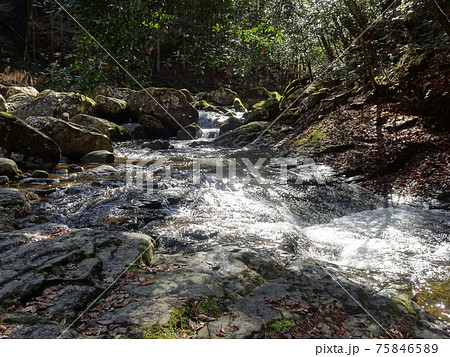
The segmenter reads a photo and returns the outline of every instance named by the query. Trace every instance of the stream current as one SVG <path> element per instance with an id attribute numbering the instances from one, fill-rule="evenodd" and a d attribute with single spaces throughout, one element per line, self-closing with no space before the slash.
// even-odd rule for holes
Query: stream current
<path id="1" fill-rule="evenodd" d="M 220 148 L 210 144 L 211 140 L 218 135 L 218 126 L 227 118 L 216 113 L 200 112 L 199 125 L 203 128 L 204 138 L 196 140 L 180 141 L 170 140 L 171 148 L 164 150 L 151 150 L 146 147 L 147 141 L 133 141 L 118 143 L 115 148 L 116 162 L 113 166 L 86 166 L 84 173 L 68 175 L 61 165 L 57 185 L 36 189 L 46 197 L 37 209 L 43 220 L 55 223 L 64 223 L 74 228 L 87 227 L 116 230 L 138 231 L 153 236 L 157 241 L 156 253 L 165 253 L 202 250 L 215 245 L 237 245 L 263 251 L 270 255 L 296 254 L 311 260 L 333 265 L 352 279 L 381 289 L 387 287 L 409 294 L 415 301 L 441 320 L 450 321 L 449 285 L 450 273 L 450 211 L 430 208 L 430 203 L 405 197 L 383 196 L 356 184 L 346 182 L 329 167 L 301 157 L 286 159 L 275 158 L 270 151 L 250 147 L 238 149 Z"/>

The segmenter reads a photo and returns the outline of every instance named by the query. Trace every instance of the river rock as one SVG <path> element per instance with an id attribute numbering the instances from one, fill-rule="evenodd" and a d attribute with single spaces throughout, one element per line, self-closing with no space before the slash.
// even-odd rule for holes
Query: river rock
<path id="1" fill-rule="evenodd" d="M 170 148 L 170 144 L 169 141 L 160 139 L 156 140 L 155 140 L 149 143 L 144 144 L 142 147 L 154 150 L 166 150 Z"/>
<path id="2" fill-rule="evenodd" d="M 15 178 L 20 171 L 19 170 L 16 163 L 12 160 L 4 158 L 0 158 L 0 175 L 2 176 L 6 176 L 10 179 L 11 179 Z"/>
<path id="3" fill-rule="evenodd" d="M 60 146 L 63 155 L 73 159 L 78 159 L 92 151 L 103 150 L 113 151 L 112 144 L 110 138 L 105 135 L 92 131 L 85 127 L 59 119 L 51 117 L 28 117 L 25 122 L 32 126 L 51 138 Z"/>
<path id="4" fill-rule="evenodd" d="M 101 95 L 97 95 L 94 99 L 97 105 L 95 111 L 98 116 L 115 122 L 122 122 L 126 119 L 127 113 L 127 102 L 123 100 L 115 98 L 105 96 Z"/>
<path id="5" fill-rule="evenodd" d="M 242 126 L 242 124 L 241 120 L 235 117 L 231 117 L 226 120 L 225 123 L 220 126 L 220 130 L 219 135 L 221 135 L 225 133 L 235 129 L 241 126 Z"/>
<path id="6" fill-rule="evenodd" d="M 186 99 L 185 95 L 176 89 L 166 88 L 155 88 L 151 87 L 131 94 L 128 101 L 128 104 L 132 114 L 137 121 L 146 128 L 147 132 L 155 138 L 165 138 L 176 135 L 177 131 L 181 128 L 198 121 L 198 112 Z"/>
<path id="7" fill-rule="evenodd" d="M 28 87 L 22 87 L 12 86 L 14 87 L 9 87 L 8 91 L 6 93 L 5 98 L 7 98 L 7 99 L 12 96 L 15 95 L 19 94 L 33 97 L 37 96 L 39 93 L 35 88 L 30 86 Z"/>
<path id="8" fill-rule="evenodd" d="M 0 113 L 0 157 L 5 157 L 10 158 L 16 162 L 23 170 L 46 169 L 51 169 L 57 165 L 61 156 L 61 151 L 58 145 L 51 139 L 12 115 L 4 113 Z"/>
<path id="9" fill-rule="evenodd" d="M 22 106 L 13 112 L 19 119 L 25 119 L 31 116 L 49 116 L 59 118 L 63 118 L 63 113 L 68 113 L 70 118 L 78 114 L 90 114 L 93 112 L 96 103 L 90 98 L 78 93 L 71 93 L 57 92 L 50 90 L 45 90 L 38 95 L 31 103 Z"/>
<path id="10" fill-rule="evenodd" d="M 227 88 L 221 87 L 221 88 L 206 94 L 206 100 L 215 104 L 218 105 L 226 106 L 233 105 L 235 98 L 238 97 L 237 93 Z"/>
<path id="11" fill-rule="evenodd" d="M 179 130 L 177 134 L 177 140 L 190 140 L 194 139 L 201 138 L 203 134 L 202 129 L 195 123 L 193 123 Z"/>
<path id="12" fill-rule="evenodd" d="M 92 116 L 84 114 L 78 114 L 68 121 L 80 125 L 87 127 L 91 129 L 95 129 L 107 136 L 113 141 L 125 140 L 131 137 L 128 134 L 125 129 L 118 125 L 105 119 L 99 118 Z"/>
<path id="13" fill-rule="evenodd" d="M 141 139 L 145 139 L 147 136 L 145 128 L 141 124 L 135 123 L 130 123 L 126 124 L 123 124 L 122 126 L 126 132 L 130 135 L 132 139 L 137 139 L 137 140 Z"/>
<path id="14" fill-rule="evenodd" d="M 231 146 L 235 147 L 244 146 L 252 142 L 257 139 L 260 134 L 267 128 L 269 122 L 252 122 L 225 133 L 217 138 L 213 142 L 216 144 L 226 146 Z"/>
<path id="15" fill-rule="evenodd" d="M 112 163 L 115 161 L 115 157 L 113 153 L 109 151 L 105 150 L 97 150 L 99 151 L 94 151 L 89 153 L 82 157 L 80 161 L 85 164 L 92 163 Z"/>

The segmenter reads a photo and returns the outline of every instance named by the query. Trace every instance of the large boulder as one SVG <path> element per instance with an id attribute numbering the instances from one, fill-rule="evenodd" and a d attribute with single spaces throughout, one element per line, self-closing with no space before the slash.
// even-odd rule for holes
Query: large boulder
<path id="1" fill-rule="evenodd" d="M 13 160 L 5 158 L 0 158 L 0 176 L 6 176 L 10 179 L 12 179 L 16 177 L 16 176 L 19 172 L 17 165 Z"/>
<path id="2" fill-rule="evenodd" d="M 14 95 L 20 94 L 23 95 L 35 97 L 40 93 L 33 87 L 22 87 L 12 86 L 14 87 L 9 87 L 5 95 L 5 98 L 9 99 L 8 98 Z"/>
<path id="3" fill-rule="evenodd" d="M 113 147 L 110 138 L 105 135 L 98 132 L 92 131 L 85 127 L 59 119 L 51 117 L 28 117 L 25 122 L 54 140 L 60 147 L 63 155 L 73 159 L 78 159 L 93 151 L 104 150 L 113 151 Z"/>
<path id="4" fill-rule="evenodd" d="M 114 141 L 123 140 L 129 139 L 130 136 L 127 133 L 124 128 L 116 124 L 105 119 L 100 118 L 84 114 L 78 114 L 69 120 L 69 122 L 84 126 L 89 128 L 94 129 L 99 131 L 110 138 Z"/>
<path id="5" fill-rule="evenodd" d="M 264 101 L 269 99 L 273 99 L 279 101 L 283 98 L 282 97 L 278 92 L 274 91 L 270 91 L 263 87 L 255 87 L 248 89 L 243 93 L 242 98 L 243 103 L 248 106 L 252 106 L 259 102 Z"/>
<path id="6" fill-rule="evenodd" d="M 127 111 L 127 102 L 123 100 L 106 96 L 100 95 L 95 96 L 96 108 L 95 112 L 97 116 L 106 119 L 119 123 L 125 122 L 128 116 Z"/>
<path id="7" fill-rule="evenodd" d="M 20 119 L 25 119 L 31 116 L 48 116 L 58 118 L 64 118 L 63 113 L 68 113 L 69 117 L 70 118 L 78 114 L 89 114 L 93 113 L 96 103 L 91 99 L 79 93 L 73 93 L 55 92 L 51 90 L 45 90 L 38 95 L 31 103 L 22 106 L 15 110 L 14 110 L 13 114 Z"/>
<path id="8" fill-rule="evenodd" d="M 7 113 L 0 113 L 0 157 L 6 157 L 15 161 L 21 169 L 28 170 L 41 169 L 39 168 L 50 169 L 58 164 L 61 156 L 61 151 L 58 145 L 51 139 L 47 136 L 39 132 L 22 121 Z"/>
<path id="9" fill-rule="evenodd" d="M 222 87 L 218 89 L 207 94 L 206 95 L 206 100 L 215 104 L 218 105 L 226 106 L 233 105 L 234 101 L 235 98 L 238 97 L 237 93 L 227 88 Z"/>
<path id="10" fill-rule="evenodd" d="M 147 129 L 151 137 L 166 137 L 175 136 L 179 129 L 193 123 L 198 121 L 198 112 L 187 100 L 184 94 L 176 89 L 166 88 L 149 88 L 131 94 L 128 101 L 128 105 L 134 118 Z M 156 131 L 162 134 L 152 135 L 152 130 L 155 126 L 159 129 Z M 148 121 L 150 126 L 146 125 Z M 164 129 L 160 128 L 161 124 Z"/>

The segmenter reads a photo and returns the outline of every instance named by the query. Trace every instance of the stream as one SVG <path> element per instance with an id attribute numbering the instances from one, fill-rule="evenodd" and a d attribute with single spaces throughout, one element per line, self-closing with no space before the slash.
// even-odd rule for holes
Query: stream
<path id="1" fill-rule="evenodd" d="M 211 247 L 232 245 L 251 249 L 273 256 L 296 255 L 307 260 L 330 265 L 353 280 L 380 290 L 387 287 L 405 293 L 429 312 L 446 323 L 450 323 L 449 283 L 450 275 L 450 211 L 430 208 L 429 201 L 404 197 L 384 196 L 339 177 L 331 168 L 302 157 L 276 158 L 272 152 L 254 147 L 234 149 L 216 147 L 209 142 L 218 135 L 218 126 L 227 118 L 216 113 L 201 112 L 199 123 L 205 133 L 203 139 L 183 141 L 170 140 L 171 147 L 166 150 L 152 150 L 147 148 L 148 141 L 131 141 L 119 143 L 115 146 L 116 163 L 110 165 L 86 165 L 84 172 L 68 175 L 66 164 L 59 164 L 57 173 L 50 177 L 57 180 L 50 185 L 39 187 L 27 187 L 44 198 L 35 207 L 37 214 L 25 224 L 30 225 L 46 222 L 67 224 L 70 228 L 98 228 L 116 231 L 133 231 L 151 235 L 156 241 L 156 254 L 169 254 L 202 251 Z"/>

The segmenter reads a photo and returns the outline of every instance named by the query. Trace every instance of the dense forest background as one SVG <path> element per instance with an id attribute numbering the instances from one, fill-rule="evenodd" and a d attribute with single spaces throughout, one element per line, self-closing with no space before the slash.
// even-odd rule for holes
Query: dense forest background
<path id="1" fill-rule="evenodd" d="M 324 72 L 320 79 L 332 83 L 363 76 L 373 88 L 395 82 L 408 61 L 448 47 L 450 35 L 448 17 L 450 2 L 440 0 L 383 1 L 375 0 L 183 0 L 132 0 L 128 1 L 112 0 L 61 0 L 60 4 L 121 64 L 144 85 L 185 87 L 193 91 L 213 89 L 225 84 L 236 89 L 261 85 L 273 90 L 281 90 L 294 79 L 311 82 Z M 50 86 L 54 89 L 90 92 L 103 85 L 135 86 L 132 80 L 54 0 L 0 0 L 0 69 L 4 77 L 15 70 L 27 69 L 38 87 Z M 373 26 L 368 25 L 381 16 Z"/>

